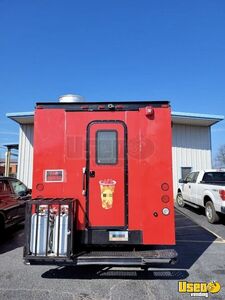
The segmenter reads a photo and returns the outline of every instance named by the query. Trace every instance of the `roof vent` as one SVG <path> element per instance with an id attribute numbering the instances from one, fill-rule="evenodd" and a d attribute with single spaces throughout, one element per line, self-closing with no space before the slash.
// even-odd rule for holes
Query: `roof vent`
<path id="1" fill-rule="evenodd" d="M 85 102 L 85 98 L 83 96 L 79 95 L 69 94 L 64 95 L 59 97 L 59 102 L 65 103 L 66 102 Z"/>

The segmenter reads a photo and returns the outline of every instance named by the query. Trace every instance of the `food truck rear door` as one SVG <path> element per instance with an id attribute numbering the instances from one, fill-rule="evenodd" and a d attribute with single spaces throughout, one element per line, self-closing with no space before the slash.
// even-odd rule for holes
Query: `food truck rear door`
<path id="1" fill-rule="evenodd" d="M 88 228 L 121 229 L 126 229 L 128 224 L 128 209 L 127 205 L 128 199 L 127 174 L 127 131 L 125 123 L 119 120 L 108 120 L 104 121 L 92 121 L 87 128 L 87 146 L 86 157 L 87 161 L 86 170 L 87 189 L 86 194 L 86 204 L 88 224 Z"/>

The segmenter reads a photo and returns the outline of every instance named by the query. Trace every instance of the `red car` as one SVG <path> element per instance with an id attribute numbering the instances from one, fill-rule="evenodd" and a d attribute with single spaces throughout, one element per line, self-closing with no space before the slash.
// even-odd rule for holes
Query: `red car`
<path id="1" fill-rule="evenodd" d="M 26 200 L 30 199 L 30 194 L 31 190 L 28 189 L 22 182 L 17 179 L 8 177 L 0 177 L 0 231 L 2 231 L 8 227 L 18 223 L 25 219 L 25 204 Z"/>

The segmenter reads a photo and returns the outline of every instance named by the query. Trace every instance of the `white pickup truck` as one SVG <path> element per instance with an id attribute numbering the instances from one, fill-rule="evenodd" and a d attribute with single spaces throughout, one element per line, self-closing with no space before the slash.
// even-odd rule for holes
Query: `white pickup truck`
<path id="1" fill-rule="evenodd" d="M 225 215 L 225 171 L 212 169 L 213 170 L 208 170 L 192 172 L 187 175 L 185 179 L 180 179 L 179 182 L 179 188 L 178 186 L 176 201 L 179 206 L 182 207 L 186 204 L 196 207 L 204 207 L 206 216 L 210 223 L 214 223 L 218 222 L 223 213 Z"/>

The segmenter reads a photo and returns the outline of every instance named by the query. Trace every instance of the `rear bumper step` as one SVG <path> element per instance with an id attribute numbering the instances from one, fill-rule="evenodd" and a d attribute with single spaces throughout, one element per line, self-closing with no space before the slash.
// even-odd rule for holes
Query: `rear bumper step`
<path id="1" fill-rule="evenodd" d="M 92 265 L 129 266 L 138 266 L 160 264 L 164 263 L 168 264 L 172 264 L 176 263 L 177 259 L 177 252 L 173 249 L 161 249 L 163 250 L 128 251 L 96 251 L 86 252 L 84 251 L 76 254 L 70 259 L 65 259 L 58 257 L 51 257 L 31 256 L 26 257 L 25 263 L 35 264 L 58 265 Z"/>

